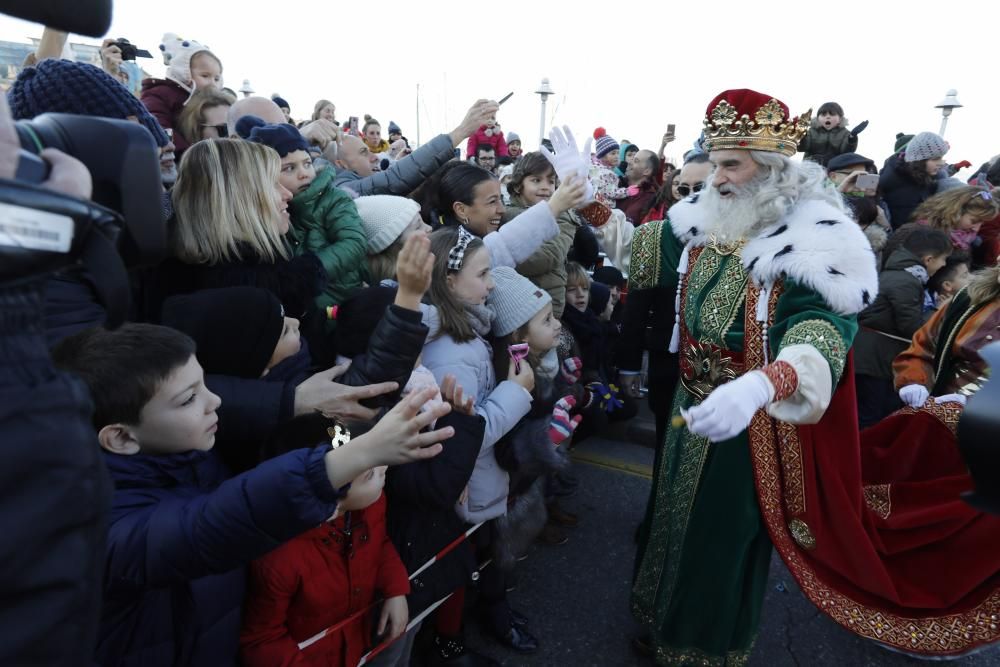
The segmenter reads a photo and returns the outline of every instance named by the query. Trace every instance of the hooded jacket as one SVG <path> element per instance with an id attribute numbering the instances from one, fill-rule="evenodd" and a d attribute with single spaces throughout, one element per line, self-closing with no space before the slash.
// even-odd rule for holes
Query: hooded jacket
<path id="1" fill-rule="evenodd" d="M 804 153 L 804 158 L 809 159 L 826 166 L 830 159 L 840 154 L 855 152 L 859 138 L 847 129 L 847 119 L 842 117 L 839 125 L 829 130 L 823 127 L 818 116 L 813 119 L 806 135 L 799 143 L 798 150 Z"/>
<path id="2" fill-rule="evenodd" d="M 365 651 L 370 648 L 374 623 L 372 614 L 364 615 L 300 651 L 298 643 L 372 605 L 378 592 L 386 599 L 409 593 L 407 572 L 386 533 L 386 502 L 383 494 L 374 504 L 364 509 L 347 513 L 331 522 L 325 521 L 257 560 L 250 566 L 250 579 L 245 618 L 240 640 L 243 667 L 283 665 L 307 666 L 356 665 Z"/>
<path id="3" fill-rule="evenodd" d="M 332 169 L 322 169 L 306 190 L 295 195 L 289 204 L 292 224 L 287 236 L 297 256 L 311 253 L 318 257 L 328 277 L 322 293 L 315 301 L 322 312 L 328 306 L 340 304 L 355 290 L 361 286 L 367 248 L 367 240 L 361 218 L 351 197 L 333 185 L 334 174 Z"/>
<path id="4" fill-rule="evenodd" d="M 884 270 L 879 275 L 879 293 L 872 305 L 859 314 L 860 328 L 855 340 L 855 373 L 884 378 L 892 378 L 892 363 L 895 356 L 907 348 L 913 335 L 927 319 L 923 312 L 924 288 L 927 281 L 927 273 L 920 259 L 910 251 L 901 247 L 894 251 L 887 260 Z"/>

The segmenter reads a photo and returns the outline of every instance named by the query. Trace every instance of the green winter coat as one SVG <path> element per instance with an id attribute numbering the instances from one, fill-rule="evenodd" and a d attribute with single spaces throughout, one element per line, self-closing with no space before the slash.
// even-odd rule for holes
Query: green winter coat
<path id="1" fill-rule="evenodd" d="M 319 258 L 328 275 L 328 282 L 323 292 L 316 300 L 317 307 L 322 311 L 329 306 L 340 304 L 350 296 L 352 292 L 362 285 L 362 269 L 365 263 L 367 242 L 360 216 L 350 195 L 333 185 L 334 169 L 327 168 L 318 172 L 316 178 L 305 191 L 294 196 L 290 203 L 291 227 L 287 235 L 297 256 L 310 251 Z M 329 328 L 333 327 L 333 321 L 329 321 Z"/>
<path id="2" fill-rule="evenodd" d="M 575 237 L 577 226 L 570 212 L 565 212 L 557 218 L 559 234 L 545 243 L 523 262 L 516 266 L 517 272 L 526 277 L 539 287 L 547 291 L 552 298 L 553 315 L 557 318 L 561 318 L 565 305 L 565 299 L 567 275 L 566 266 L 567 256 Z M 516 196 L 512 196 L 511 205 L 507 207 L 502 219 L 503 224 L 508 222 L 529 208 Z"/>
<path id="3" fill-rule="evenodd" d="M 845 127 L 847 120 L 842 117 L 841 124 L 831 130 L 827 130 L 819 124 L 819 118 L 814 118 L 809 130 L 798 146 L 798 150 L 804 153 L 804 158 L 813 160 L 825 166 L 831 158 L 842 154 L 857 151 L 858 137 Z"/>

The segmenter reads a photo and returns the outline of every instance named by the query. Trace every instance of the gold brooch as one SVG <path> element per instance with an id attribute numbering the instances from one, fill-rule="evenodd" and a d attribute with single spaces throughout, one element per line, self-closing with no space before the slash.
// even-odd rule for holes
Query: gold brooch
<path id="1" fill-rule="evenodd" d="M 680 380 L 685 389 L 701 402 L 717 387 L 737 378 L 738 369 L 734 367 L 730 358 L 723 356 L 721 350 L 694 342 L 685 349 L 683 354 L 684 358 Z"/>

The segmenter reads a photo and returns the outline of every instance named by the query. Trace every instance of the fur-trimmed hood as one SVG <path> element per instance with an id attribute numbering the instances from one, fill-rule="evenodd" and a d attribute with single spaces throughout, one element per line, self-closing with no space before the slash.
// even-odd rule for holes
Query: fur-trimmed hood
<path id="1" fill-rule="evenodd" d="M 745 245 L 741 253 L 744 265 L 757 285 L 771 286 L 780 278 L 787 276 L 819 293 L 836 313 L 846 315 L 858 313 L 869 305 L 876 297 L 878 286 L 876 258 L 870 243 L 855 221 L 846 213 L 821 200 L 807 200 L 799 203 L 777 222 L 763 229 Z M 675 237 L 695 247 L 705 245 L 707 223 L 704 208 L 698 204 L 700 197 L 693 195 L 672 206 L 668 215 Z"/>

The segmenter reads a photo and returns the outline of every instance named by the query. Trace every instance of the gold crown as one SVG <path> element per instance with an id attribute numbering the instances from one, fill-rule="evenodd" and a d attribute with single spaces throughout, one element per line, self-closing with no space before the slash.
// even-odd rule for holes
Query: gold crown
<path id="1" fill-rule="evenodd" d="M 796 153 L 799 141 L 808 131 L 812 113 L 811 109 L 800 116 L 786 121 L 785 114 L 780 104 L 772 98 L 757 110 L 752 121 L 747 113 L 739 117 L 737 109 L 724 100 L 720 101 L 704 121 L 705 135 L 704 145 L 707 151 L 727 149 L 758 150 L 778 152 L 790 157 Z"/>

